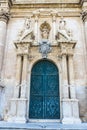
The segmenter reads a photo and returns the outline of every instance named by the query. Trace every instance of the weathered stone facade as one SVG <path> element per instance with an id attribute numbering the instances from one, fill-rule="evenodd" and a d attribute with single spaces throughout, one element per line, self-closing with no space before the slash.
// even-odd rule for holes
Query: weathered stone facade
<path id="1" fill-rule="evenodd" d="M 30 88 L 31 82 L 31 74 L 32 68 L 36 62 L 45 59 L 54 63 L 57 67 L 59 71 L 59 79 L 60 101 L 60 120 L 57 120 L 63 123 L 79 123 L 87 121 L 87 80 L 87 41 L 87 1 L 85 0 L 54 0 L 32 0 L 34 1 L 28 0 L 1 0 L 0 3 L 0 107 L 0 120 L 15 122 L 22 122 L 33 121 L 29 117 Z M 39 122 L 40 120 L 35 119 Z"/>

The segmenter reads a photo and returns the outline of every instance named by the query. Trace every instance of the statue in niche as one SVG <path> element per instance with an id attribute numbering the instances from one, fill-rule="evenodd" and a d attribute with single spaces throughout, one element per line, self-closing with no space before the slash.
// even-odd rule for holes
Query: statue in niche
<path id="1" fill-rule="evenodd" d="M 30 39 L 34 39 L 33 31 L 31 27 L 31 18 L 26 18 L 24 23 L 24 27 L 23 27 L 22 31 L 19 32 L 18 39 L 20 41 L 24 40 L 28 35 L 30 35 Z"/>
<path id="2" fill-rule="evenodd" d="M 67 29 L 66 26 L 66 22 L 62 17 L 59 23 L 59 28 L 57 32 L 56 39 L 62 40 L 66 40 L 71 41 L 72 39 L 72 34 L 71 30 Z"/>
<path id="3" fill-rule="evenodd" d="M 48 39 L 49 37 L 49 33 L 51 28 L 49 24 L 45 21 L 41 26 L 40 28 L 41 34 L 42 39 Z"/>
<path id="4" fill-rule="evenodd" d="M 39 52 L 42 53 L 42 57 L 45 58 L 47 58 L 47 55 L 50 51 L 51 53 L 51 45 L 48 39 L 49 39 L 49 35 L 50 31 L 51 28 L 49 24 L 45 21 L 40 27 L 41 35 L 42 40 L 39 42 Z"/>

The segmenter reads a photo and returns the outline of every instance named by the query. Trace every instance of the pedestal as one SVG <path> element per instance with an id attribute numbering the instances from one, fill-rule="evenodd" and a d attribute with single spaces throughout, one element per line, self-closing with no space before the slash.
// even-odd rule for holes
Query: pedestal
<path id="1" fill-rule="evenodd" d="M 81 121 L 79 117 L 79 111 L 78 100 L 76 99 L 63 99 L 62 102 L 62 110 L 63 116 L 62 123 L 65 124 L 70 124 L 81 123 Z"/>
<path id="2" fill-rule="evenodd" d="M 23 98 L 17 99 L 19 98 L 15 98 L 10 100 L 11 103 L 10 108 L 10 112 L 7 119 L 9 121 L 7 122 L 11 122 L 18 123 L 16 122 L 21 123 L 26 123 L 27 118 L 26 115 L 27 110 L 26 105 L 27 107 L 27 99 Z"/>

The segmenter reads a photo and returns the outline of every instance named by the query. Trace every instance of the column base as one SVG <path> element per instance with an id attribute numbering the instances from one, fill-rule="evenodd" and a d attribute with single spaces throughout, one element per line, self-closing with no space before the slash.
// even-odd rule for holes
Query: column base
<path id="1" fill-rule="evenodd" d="M 62 102 L 63 116 L 62 123 L 65 124 L 76 124 L 81 123 L 81 121 L 79 117 L 79 111 L 78 100 L 76 99 L 63 99 Z"/>

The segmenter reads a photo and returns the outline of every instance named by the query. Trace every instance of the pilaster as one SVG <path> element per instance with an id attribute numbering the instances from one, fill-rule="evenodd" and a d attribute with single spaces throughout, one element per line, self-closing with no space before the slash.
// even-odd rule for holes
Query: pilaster
<path id="1" fill-rule="evenodd" d="M 1 73 L 3 66 L 3 62 L 4 54 L 4 50 L 6 39 L 7 23 L 9 19 L 9 13 L 4 11 L 5 10 L 1 10 L 0 13 L 0 79 L 1 77 L 2 73 L 1 75 L 2 71 Z"/>
<path id="2" fill-rule="evenodd" d="M 87 68 L 86 70 L 87 66 L 87 1 L 85 0 L 83 0 L 82 3 L 82 11 L 81 15 L 83 23 L 84 31 L 84 44 L 85 46 L 84 51 L 85 61 L 85 65 L 86 77 L 87 79 Z M 87 86 L 87 81 L 86 84 Z"/>

